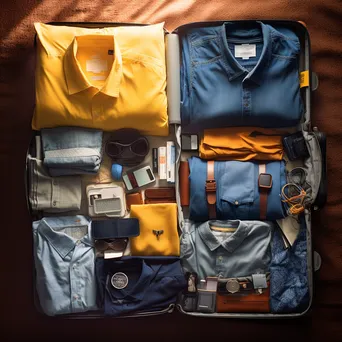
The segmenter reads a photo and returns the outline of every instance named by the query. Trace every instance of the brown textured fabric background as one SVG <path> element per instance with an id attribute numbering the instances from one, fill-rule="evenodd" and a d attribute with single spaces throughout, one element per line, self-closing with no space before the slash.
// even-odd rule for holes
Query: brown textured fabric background
<path id="1" fill-rule="evenodd" d="M 0 18 L 0 106 L 1 110 L 0 127 L 0 165 L 2 185 L 1 250 L 3 255 L 1 265 L 1 333 L 8 338 L 2 340 L 28 340 L 32 337 L 44 340 L 101 340 L 106 334 L 112 340 L 119 338 L 130 341 L 135 339 L 186 340 L 222 339 L 292 341 L 301 338 L 308 340 L 341 340 L 342 278 L 342 153 L 341 149 L 342 139 L 342 2 L 338 0 L 308 0 L 294 1 L 276 0 L 176 1 L 150 1 L 146 0 L 130 1 L 80 0 L 68 1 L 46 0 L 35 1 L 31 0 L 5 1 L 1 3 Z M 313 124 L 328 134 L 328 161 L 329 197 L 325 209 L 313 216 L 314 248 L 321 254 L 323 262 L 320 272 L 316 276 L 316 292 L 312 313 L 306 319 L 271 321 L 196 319 L 176 313 L 157 317 L 122 320 L 93 320 L 89 321 L 53 319 L 42 317 L 36 313 L 32 303 L 32 243 L 30 218 L 26 209 L 24 186 L 24 159 L 30 136 L 30 126 L 34 96 L 34 76 L 33 21 L 105 21 L 154 23 L 164 21 L 167 29 L 172 30 L 182 24 L 193 21 L 244 19 L 291 19 L 305 21 L 311 35 L 313 68 L 319 75 L 320 84 L 313 101 Z"/>

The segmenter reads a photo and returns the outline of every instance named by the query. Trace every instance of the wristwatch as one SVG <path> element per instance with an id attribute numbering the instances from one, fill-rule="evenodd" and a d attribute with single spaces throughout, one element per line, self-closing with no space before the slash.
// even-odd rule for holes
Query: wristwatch
<path id="1" fill-rule="evenodd" d="M 260 201 L 260 219 L 262 220 L 266 220 L 267 212 L 267 204 L 268 194 L 270 190 L 272 187 L 272 175 L 268 173 L 266 173 L 266 164 L 259 164 L 259 173 L 258 182 Z"/>

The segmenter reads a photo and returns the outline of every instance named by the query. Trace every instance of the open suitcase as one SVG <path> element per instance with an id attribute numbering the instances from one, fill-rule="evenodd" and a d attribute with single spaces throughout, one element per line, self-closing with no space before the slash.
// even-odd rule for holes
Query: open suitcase
<path id="1" fill-rule="evenodd" d="M 69 318 L 96 318 L 105 317 L 109 315 L 117 317 L 130 317 L 145 316 L 170 313 L 176 309 L 185 314 L 202 317 L 229 318 L 286 318 L 302 316 L 310 310 L 313 294 L 313 273 L 319 269 L 320 263 L 320 256 L 312 250 L 311 227 L 311 210 L 316 210 L 324 206 L 326 199 L 325 135 L 311 126 L 311 101 L 312 91 L 318 87 L 318 78 L 311 69 L 310 56 L 310 45 L 309 34 L 304 24 L 299 22 L 284 20 L 263 20 L 259 21 L 247 20 L 226 22 L 222 21 L 191 23 L 178 27 L 174 32 L 169 32 L 164 29 L 166 66 L 167 76 L 166 88 L 169 131 L 169 135 L 163 137 L 147 135 L 149 150 L 142 166 L 153 166 L 153 173 L 157 168 L 159 176 L 155 173 L 153 182 L 140 188 L 146 203 L 161 205 L 161 212 L 165 212 L 165 221 L 172 220 L 171 216 L 176 216 L 177 237 L 170 235 L 173 251 L 165 256 L 163 252 L 156 256 L 155 251 L 149 255 L 145 255 L 143 250 L 135 254 L 138 259 L 149 265 L 153 270 L 157 269 L 161 270 L 168 262 L 181 265 L 183 279 L 176 284 L 169 281 L 171 292 L 175 292 L 177 287 L 177 294 L 173 294 L 163 305 L 151 305 L 149 309 L 148 302 L 162 293 L 160 286 L 166 291 L 162 296 L 166 296 L 168 280 L 167 273 L 154 292 L 152 279 L 150 284 L 151 292 L 141 290 L 146 296 L 136 296 L 125 293 L 125 297 L 120 297 L 131 278 L 131 270 L 121 272 L 120 265 L 116 269 L 117 273 L 110 273 L 110 278 L 98 280 L 100 277 L 98 271 L 95 272 L 97 281 L 87 278 L 89 282 L 96 282 L 96 292 L 95 305 L 89 305 L 83 297 L 81 305 L 75 308 L 72 304 L 64 304 L 65 309 L 58 309 L 60 305 L 58 295 L 54 298 L 54 285 L 49 287 L 49 291 L 44 288 L 44 281 L 51 277 L 59 286 L 66 286 L 70 297 L 73 293 L 72 289 L 80 276 L 70 274 L 67 278 L 60 277 L 60 273 L 49 275 L 44 261 L 47 251 L 52 249 L 40 245 L 34 237 L 34 246 L 35 262 L 33 266 L 35 271 L 34 280 L 35 287 L 34 300 L 36 306 L 39 311 L 48 315 Z M 287 212 L 281 197 L 281 189 L 284 183 L 290 183 L 288 176 L 293 168 L 304 173 L 304 180 L 302 174 L 293 176 L 300 179 L 301 184 L 305 183 L 309 187 L 305 189 L 307 194 L 311 194 L 306 199 L 302 209 L 298 215 L 293 214 L 294 218 L 287 216 L 286 218 L 267 216 L 267 223 L 262 223 L 253 216 L 250 202 L 257 201 L 257 206 L 261 212 L 261 194 L 259 200 L 260 182 L 260 175 L 270 175 L 266 171 L 266 166 L 260 170 L 260 160 L 248 159 L 237 164 L 231 164 L 233 168 L 227 165 L 220 175 L 235 174 L 235 182 L 242 177 L 246 177 L 246 182 L 255 176 L 255 172 L 259 173 L 259 178 L 255 178 L 257 189 L 254 183 L 247 189 L 240 190 L 239 197 L 231 195 L 234 191 L 233 187 L 228 184 L 225 204 L 221 206 L 219 188 L 223 183 L 217 178 L 219 168 L 216 163 L 235 163 L 235 160 L 226 161 L 216 158 L 214 162 L 210 162 L 213 171 L 209 175 L 209 162 L 205 162 L 208 166 L 203 166 L 203 159 L 198 158 L 199 144 L 203 149 L 203 130 L 209 128 L 217 129 L 222 127 L 209 118 L 198 125 L 193 119 L 195 114 L 201 112 L 201 107 L 195 108 L 197 104 L 186 104 L 190 101 L 189 88 L 193 87 L 199 100 L 201 89 L 210 92 L 211 85 L 203 84 L 203 80 L 199 76 L 198 72 L 208 73 L 215 72 L 215 62 L 222 59 L 222 55 L 212 56 L 213 52 L 217 47 L 216 27 L 227 27 L 224 25 L 237 25 L 238 29 L 244 28 L 248 29 L 257 25 L 268 25 L 279 32 L 281 37 L 291 45 L 291 37 L 298 37 L 299 47 L 298 67 L 295 71 L 300 78 L 300 88 L 299 93 L 304 108 L 299 122 L 294 125 L 280 125 L 278 133 L 273 135 L 280 136 L 279 130 L 283 132 L 283 135 L 301 132 L 300 136 L 308 154 L 292 162 L 285 153 L 283 159 L 272 163 L 283 163 L 281 168 L 283 175 L 279 179 L 271 174 L 271 181 L 265 180 L 267 186 L 279 187 L 278 198 L 272 198 L 272 203 L 278 201 L 283 211 Z M 53 210 L 44 211 L 35 206 L 38 200 L 31 193 L 37 190 L 35 177 L 43 177 L 37 170 L 37 164 L 32 165 L 32 160 L 43 164 L 42 159 L 47 157 L 45 149 L 46 141 L 41 135 L 40 130 L 33 130 L 33 135 L 27 154 L 25 173 L 25 182 L 27 198 L 27 205 L 33 222 L 41 222 L 46 218 L 58 219 L 59 216 L 87 215 L 91 209 L 91 218 L 86 222 L 93 231 L 94 222 L 98 221 L 102 222 L 116 222 L 116 232 L 120 229 L 120 225 L 124 226 L 124 220 L 129 216 L 125 209 L 125 215 L 106 215 L 106 203 L 100 202 L 102 195 L 105 199 L 106 184 L 122 184 L 121 180 L 115 183 L 108 172 L 104 177 L 98 177 L 93 183 L 82 174 L 80 182 L 82 189 L 81 210 L 72 210 L 60 213 Z M 236 229 L 240 229 L 241 222 L 254 227 L 258 226 L 263 235 L 268 230 L 268 245 L 262 247 L 257 240 L 261 237 L 256 235 L 256 240 L 251 242 L 244 255 L 248 255 L 248 249 L 252 250 L 247 264 L 253 264 L 258 254 L 263 247 L 269 255 L 267 266 L 261 272 L 258 266 L 255 271 L 244 273 L 233 274 L 225 273 L 218 265 L 226 256 L 221 252 L 217 254 L 216 267 L 212 273 L 206 271 L 208 256 L 201 256 L 201 252 L 206 248 L 204 244 L 198 246 L 196 251 L 196 243 L 190 239 L 202 237 L 205 244 L 205 237 L 209 239 L 207 231 L 204 235 L 204 224 L 217 230 L 216 240 L 226 227 L 235 234 Z M 173 141 L 172 146 L 175 172 L 173 181 L 169 182 L 160 176 L 161 169 L 159 165 L 155 167 L 154 153 L 157 148 L 159 155 L 161 145 L 166 146 L 168 141 Z M 122 23 L 80 23 L 60 22 L 47 24 L 56 27 L 86 28 L 97 30 L 110 27 L 146 27 L 146 25 Z M 235 50 L 235 57 L 239 57 L 241 61 L 245 61 L 248 69 L 248 59 L 257 55 L 257 47 L 251 43 L 260 42 L 256 39 L 247 40 L 235 38 L 228 43 L 237 45 L 242 42 L 245 47 Z M 103 259 L 103 255 L 94 257 L 103 269 L 105 263 L 115 262 L 120 264 L 120 259 L 124 263 L 130 263 L 129 251 L 133 250 L 130 242 L 139 234 L 136 230 L 130 235 L 127 254 L 123 253 Z M 176 211 L 172 215 L 163 206 L 163 198 L 153 198 L 153 191 L 146 190 L 157 186 L 168 189 L 166 197 L 173 193 L 171 200 L 167 198 L 164 202 L 175 202 Z M 56 182 L 58 182 L 58 176 L 53 177 L 43 174 L 48 183 L 41 191 L 46 192 L 47 200 L 54 204 L 52 193 Z M 107 162 L 104 157 L 107 151 L 106 142 L 110 136 L 110 132 L 104 132 L 101 148 L 103 158 L 100 170 L 105 166 L 110 169 L 112 161 L 107 155 Z M 264 134 L 261 127 L 269 129 L 275 128 L 272 122 L 278 122 L 269 118 L 269 123 L 260 125 L 255 121 L 249 126 L 254 126 L 253 133 Z M 245 266 L 238 264 L 244 258 L 240 256 L 236 262 L 228 258 L 222 266 L 224 270 L 232 266 L 237 262 L 237 271 Z M 139 301 L 148 303 L 140 310 L 135 308 L 129 310 L 121 309 L 130 305 L 130 301 Z M 121 209 L 128 206 L 127 194 L 132 193 L 125 182 L 126 195 L 112 195 L 121 197 Z M 146 227 L 146 217 L 152 213 L 144 211 L 137 215 L 140 223 L 140 235 L 142 233 L 142 221 Z M 275 233 L 278 237 L 278 249 L 281 244 L 283 249 L 275 263 Z M 157 241 L 163 238 L 164 230 L 154 230 L 152 236 Z M 240 126 L 242 130 L 247 130 L 241 118 L 237 118 L 237 124 L 232 123 L 225 126 Z M 106 235 L 109 230 L 108 226 L 104 223 L 100 235 Z M 251 91 L 247 90 L 241 100 L 248 102 Z M 49 265 L 48 269 L 55 269 L 62 266 L 58 263 Z M 288 60 L 287 56 L 276 56 L 281 63 Z M 185 125 L 182 119 L 186 111 L 190 114 Z M 270 203 L 266 201 L 266 210 L 263 216 L 266 220 Z M 144 202 L 140 197 L 139 202 L 131 202 L 137 207 Z M 272 284 L 277 271 L 277 288 Z M 205 195 L 197 193 L 198 189 L 205 189 Z M 123 174 L 133 168 L 124 166 Z M 159 264 L 153 266 L 154 258 L 159 259 Z M 212 253 L 217 247 L 207 245 Z M 108 236 L 101 236 L 96 239 L 113 238 Z M 59 284 L 67 279 L 70 284 Z M 235 249 L 243 242 L 236 242 Z M 205 108 L 206 103 L 204 99 L 201 104 Z M 251 167 L 249 171 L 245 169 L 247 164 Z M 223 223 L 229 219 L 228 227 Z M 39 38 L 36 34 L 35 47 Z M 87 281 L 80 286 L 87 287 Z M 214 97 L 211 105 L 216 105 Z M 202 229 L 202 235 L 196 233 Z M 146 249 L 151 249 L 147 242 Z M 271 39 L 273 43 L 275 38 L 271 35 Z M 71 190 L 64 186 L 65 191 Z M 263 31 L 263 41 L 266 37 Z M 262 55 L 266 52 L 258 51 Z M 288 288 L 281 288 L 282 284 Z M 286 103 L 286 94 L 283 95 Z M 133 282 L 137 280 L 132 276 Z M 283 300 L 290 302 L 284 304 Z M 54 310 L 47 309 L 52 306 Z M 193 82 L 198 82 L 196 87 Z M 216 96 L 212 92 L 210 96 Z M 238 228 L 234 226 L 238 222 Z M 215 211 L 213 216 L 211 210 Z M 106 304 L 107 309 L 103 310 Z M 181 176 L 185 172 L 186 176 Z M 160 197 L 160 193 L 155 195 Z M 95 204 L 100 206 L 95 208 Z M 65 229 L 69 229 L 66 225 Z"/>

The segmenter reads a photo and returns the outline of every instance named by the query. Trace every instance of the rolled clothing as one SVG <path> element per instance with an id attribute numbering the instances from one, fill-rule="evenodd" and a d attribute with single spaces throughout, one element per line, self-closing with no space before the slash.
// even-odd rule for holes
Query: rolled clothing
<path id="1" fill-rule="evenodd" d="M 82 174 L 96 174 L 100 167 L 102 159 L 102 140 L 103 132 L 99 130 L 81 128 L 67 127 L 58 127 L 56 128 L 49 128 L 41 130 L 44 158 L 44 165 L 48 167 L 51 176 L 73 175 Z"/>
<path id="2" fill-rule="evenodd" d="M 214 173 L 216 184 L 216 219 L 223 220 L 229 219 L 256 220 L 260 220 L 260 192 L 258 184 L 259 170 L 259 163 L 253 162 L 227 161 L 215 161 L 214 166 Z M 190 219 L 194 221 L 205 221 L 209 220 L 209 210 L 206 196 L 207 162 L 197 157 L 192 157 L 189 159 L 190 175 L 190 204 L 189 208 L 190 212 Z M 280 196 L 282 187 L 286 184 L 286 176 L 285 161 L 265 162 L 266 172 L 272 175 L 272 186 L 267 195 L 267 203 L 266 220 L 275 220 L 285 217 L 285 213 L 282 201 Z"/>
<path id="3" fill-rule="evenodd" d="M 200 158 L 208 160 L 230 160 L 247 161 L 252 159 L 257 160 L 281 160 L 283 157 L 282 133 L 275 130 L 249 127 L 236 127 L 232 128 L 228 128 L 210 129 L 204 130 L 204 134 L 200 144 L 199 153 Z"/>

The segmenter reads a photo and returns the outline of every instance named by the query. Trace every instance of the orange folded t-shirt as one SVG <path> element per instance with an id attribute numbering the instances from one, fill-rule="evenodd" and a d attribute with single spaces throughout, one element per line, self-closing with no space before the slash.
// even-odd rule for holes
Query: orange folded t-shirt
<path id="1" fill-rule="evenodd" d="M 248 127 L 232 127 L 234 128 L 211 129 L 204 130 L 204 134 L 200 144 L 199 153 L 200 158 L 210 160 L 232 160 L 245 161 L 253 159 L 258 160 L 281 160 L 283 157 L 282 134 L 285 134 L 276 130 Z"/>

